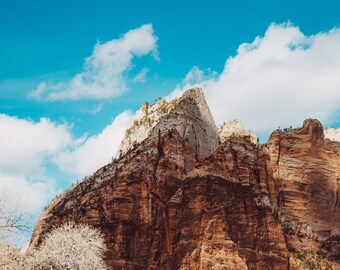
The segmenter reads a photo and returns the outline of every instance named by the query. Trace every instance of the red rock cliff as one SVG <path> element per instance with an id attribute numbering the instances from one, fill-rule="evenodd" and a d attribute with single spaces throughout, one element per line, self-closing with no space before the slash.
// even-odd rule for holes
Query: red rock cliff
<path id="1" fill-rule="evenodd" d="M 304 121 L 302 129 L 289 129 L 284 132 L 277 130 L 272 133 L 268 141 L 268 145 L 274 176 L 279 186 L 278 202 L 281 222 L 287 233 L 287 244 L 290 251 L 300 259 L 304 259 L 304 252 L 316 252 L 325 253 L 331 258 L 339 262 L 340 256 L 340 194 L 340 143 L 324 139 L 323 127 L 318 120 L 310 119 Z"/>
<path id="2" fill-rule="evenodd" d="M 324 265 L 336 264 L 339 248 L 339 196 L 339 152 L 334 145 L 324 141 L 322 127 L 314 121 L 305 122 L 304 128 L 285 133 L 277 131 L 272 134 L 267 147 L 253 144 L 245 137 L 232 137 L 220 145 L 215 125 L 201 90 L 192 88 L 183 96 L 175 107 L 153 129 L 147 138 L 118 160 L 99 169 L 92 177 L 76 185 L 53 201 L 42 214 L 32 236 L 31 247 L 39 245 L 44 234 L 51 230 L 52 226 L 71 220 L 90 224 L 101 229 L 105 235 L 108 248 L 106 260 L 112 269 L 298 269 L 305 266 L 307 260 Z M 296 249 L 310 247 L 323 253 L 319 260 L 315 255 L 297 253 Z"/>

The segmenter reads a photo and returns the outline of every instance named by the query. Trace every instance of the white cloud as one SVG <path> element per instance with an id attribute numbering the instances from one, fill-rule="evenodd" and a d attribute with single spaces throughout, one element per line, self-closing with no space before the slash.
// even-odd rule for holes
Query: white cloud
<path id="1" fill-rule="evenodd" d="M 139 82 L 143 82 L 142 83 L 146 81 L 146 76 L 149 71 L 149 69 L 148 68 L 144 68 L 133 78 L 133 82 L 135 83 Z"/>
<path id="2" fill-rule="evenodd" d="M 157 38 L 154 34 L 153 26 L 150 24 L 145 24 L 136 29 L 130 30 L 121 37 L 104 43 L 97 43 L 94 48 L 92 55 L 85 59 L 85 63 L 82 72 L 77 74 L 69 82 L 60 82 L 56 84 L 52 84 L 45 82 L 41 82 L 37 88 L 30 93 L 30 97 L 38 99 L 46 99 L 51 101 L 68 99 L 73 100 L 77 100 L 82 98 L 97 99 L 102 99 L 111 98 L 120 95 L 128 89 L 126 78 L 126 74 L 132 67 L 132 61 L 134 57 L 139 57 L 150 54 L 157 60 L 159 60 L 157 48 Z"/>
<path id="3" fill-rule="evenodd" d="M 43 173 L 41 165 L 44 159 L 70 146 L 75 144 L 66 124 L 56 124 L 45 118 L 41 118 L 39 122 L 34 122 L 30 120 L 16 118 L 4 114 L 0 114 L 0 154 L 0 172 L 8 174 L 40 175 Z"/>
<path id="4" fill-rule="evenodd" d="M 71 151 L 70 150 L 62 152 L 54 158 L 54 162 L 63 170 L 67 172 L 72 173 L 80 177 L 91 174 L 100 167 L 111 161 L 112 157 L 114 157 L 122 139 L 126 129 L 129 127 L 134 117 L 133 113 L 129 111 L 125 111 L 117 116 L 112 123 L 105 127 L 105 128 L 100 134 L 90 137 L 79 147 Z"/>
<path id="5" fill-rule="evenodd" d="M 50 181 L 46 182 L 32 182 L 28 180 L 22 175 L 7 175 L 0 173 L 0 193 L 1 199 L 4 199 L 9 209 L 17 210 L 23 213 L 28 213 L 40 210 L 40 208 L 48 202 L 49 197 L 55 193 L 54 182 Z"/>
<path id="6" fill-rule="evenodd" d="M 6 200 L 1 202 L 9 213 L 16 212 L 22 214 L 27 214 L 26 219 L 35 218 L 38 212 L 56 192 L 55 182 L 45 176 L 45 167 L 49 160 L 57 153 L 67 148 L 76 146 L 78 142 L 73 139 L 66 124 L 57 124 L 43 117 L 37 122 L 30 120 L 13 117 L 0 113 L 0 200 Z M 29 217 L 32 213 L 34 215 Z"/>
<path id="7" fill-rule="evenodd" d="M 75 141 L 70 132 L 70 128 L 65 124 L 57 124 L 44 117 L 37 122 L 1 114 L 0 115 L 0 152 L 3 153 L 0 157 L 0 196 L 4 195 L 7 198 L 6 203 L 9 209 L 16 209 L 21 212 L 32 213 L 42 208 L 56 191 L 56 183 L 50 179 L 45 175 L 45 171 L 51 163 L 59 166 L 59 169 L 80 177 L 87 175 L 109 162 L 116 152 L 127 127 L 131 124 L 134 114 L 128 110 L 119 115 L 99 134 L 88 138 L 82 137 Z"/>
<path id="8" fill-rule="evenodd" d="M 270 25 L 263 37 L 256 37 L 252 43 L 245 43 L 240 45 L 235 56 L 229 57 L 226 61 L 224 69 L 218 76 L 212 71 L 207 72 L 194 67 L 188 74 L 181 85 L 176 88 L 170 96 L 178 96 L 183 90 L 196 85 L 201 86 L 205 89 L 205 94 L 217 123 L 236 118 L 241 119 L 247 126 L 256 131 L 263 134 L 279 127 L 300 126 L 303 120 L 310 117 L 317 118 L 326 124 L 330 122 L 340 108 L 340 32 L 339 28 L 309 36 L 304 35 L 299 28 L 288 23 L 279 25 L 275 24 Z"/>

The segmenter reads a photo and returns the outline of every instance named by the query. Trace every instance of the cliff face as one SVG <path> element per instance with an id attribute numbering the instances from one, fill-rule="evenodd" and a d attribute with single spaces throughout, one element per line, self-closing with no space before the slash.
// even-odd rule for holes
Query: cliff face
<path id="1" fill-rule="evenodd" d="M 186 92 L 167 113 L 160 117 L 148 133 L 147 138 L 134 146 L 116 161 L 101 168 L 92 177 L 74 186 L 52 202 L 42 214 L 35 228 L 30 245 L 37 246 L 45 234 L 54 226 L 69 220 L 87 223 L 103 230 L 108 248 L 106 262 L 114 269 L 300 269 L 310 258 L 305 254 L 299 254 L 293 249 L 310 247 L 325 253 L 318 263 L 331 264 L 339 253 L 339 204 L 339 152 L 331 142 L 324 141 L 322 128 L 313 121 L 306 122 L 303 128 L 289 133 L 273 132 L 267 146 L 253 144 L 248 136 L 233 136 L 220 143 L 216 126 L 200 89 L 191 89 Z M 306 234 L 301 237 L 294 230 L 299 227 L 305 228 Z M 311 231 L 313 236 L 306 235 Z"/>
<path id="2" fill-rule="evenodd" d="M 290 234 L 287 238 L 287 243 L 290 250 L 300 255 L 301 250 L 301 237 L 306 243 L 302 247 L 308 249 L 316 251 L 322 247 L 326 248 L 321 252 L 329 252 L 328 255 L 338 260 L 340 259 L 340 197 L 339 193 L 340 189 L 340 143 L 325 140 L 322 126 L 320 122 L 312 119 L 308 119 L 303 123 L 303 127 L 298 129 L 291 129 L 285 132 L 274 131 L 269 138 L 268 145 L 274 176 L 279 186 L 278 202 L 280 211 L 280 219 L 285 229 Z"/>
<path id="3" fill-rule="evenodd" d="M 276 189 L 272 173 L 267 149 L 253 145 L 247 137 L 232 137 L 208 158 L 198 162 L 194 168 L 185 179 L 181 191 L 181 196 L 178 204 L 180 219 L 176 229 L 175 258 L 175 269 L 289 269 L 289 254 L 285 244 L 284 235 L 277 218 Z"/>

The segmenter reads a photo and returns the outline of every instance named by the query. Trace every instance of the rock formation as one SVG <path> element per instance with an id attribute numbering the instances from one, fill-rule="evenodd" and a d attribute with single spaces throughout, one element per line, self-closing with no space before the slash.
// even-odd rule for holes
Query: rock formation
<path id="1" fill-rule="evenodd" d="M 194 88 L 185 92 L 182 97 L 172 100 L 168 102 L 164 99 L 159 99 L 155 104 L 151 105 L 145 102 L 136 114 L 136 117 L 133 122 L 132 126 L 127 129 L 124 137 L 116 154 L 117 159 L 121 155 L 125 154 L 134 147 L 134 145 L 138 144 L 148 137 L 152 132 L 152 130 L 161 130 L 161 132 L 173 129 L 179 131 L 182 137 L 188 139 L 192 136 L 197 136 L 197 132 L 202 132 L 206 133 L 206 137 L 205 142 L 201 141 L 199 146 L 209 148 L 208 153 L 216 149 L 218 145 L 217 139 L 217 128 L 208 106 L 205 100 L 202 89 L 198 88 Z M 204 132 L 200 127 L 207 128 Z M 189 134 L 189 132 L 193 132 L 193 134 Z M 168 114 L 171 112 L 170 117 Z"/>
<path id="2" fill-rule="evenodd" d="M 36 226 L 29 247 L 38 246 L 44 236 L 54 226 L 70 220 L 87 223 L 101 229 L 105 236 L 108 249 L 105 262 L 113 269 L 290 269 L 302 269 L 307 266 L 311 269 L 328 269 L 323 267 L 339 266 L 340 235 L 339 162 L 340 148 L 336 142 L 324 140 L 322 125 L 317 120 L 307 120 L 302 128 L 286 132 L 274 131 L 266 145 L 253 144 L 250 134 L 235 134 L 220 141 L 218 131 L 204 98 L 202 90 L 195 88 L 187 91 L 183 96 L 166 108 L 170 110 L 156 118 L 150 129 L 145 131 L 146 138 L 131 145 L 131 139 L 138 130 L 133 128 L 123 141 L 124 151 L 117 160 L 99 169 L 94 175 L 74 186 L 54 200 L 43 212 Z"/>
<path id="3" fill-rule="evenodd" d="M 132 125 L 127 129 L 116 154 L 116 159 L 120 156 L 125 154 L 134 147 L 134 145 L 138 144 L 148 137 L 149 134 L 153 128 L 159 121 L 162 117 L 169 113 L 172 108 L 177 104 L 178 99 L 175 99 L 169 102 L 162 98 L 161 98 L 154 103 L 156 104 L 150 104 L 146 101 L 137 112 L 134 120 Z"/>
<path id="4" fill-rule="evenodd" d="M 240 120 L 236 119 L 222 124 L 219 128 L 219 137 L 221 142 L 225 141 L 232 136 L 249 136 L 250 139 L 252 143 L 256 144 L 258 143 L 258 139 L 255 133 L 254 133 L 250 130 L 249 130 L 244 126 Z"/>
<path id="5" fill-rule="evenodd" d="M 326 253 L 339 262 L 340 256 L 340 167 L 340 143 L 333 142 L 324 139 L 323 127 L 318 120 L 310 119 L 304 121 L 302 129 L 290 129 L 285 132 L 277 130 L 272 133 L 268 141 L 268 145 L 274 177 L 279 185 L 278 204 L 280 211 L 280 218 L 282 225 L 287 233 L 287 247 L 298 257 L 303 258 L 303 252 Z"/>

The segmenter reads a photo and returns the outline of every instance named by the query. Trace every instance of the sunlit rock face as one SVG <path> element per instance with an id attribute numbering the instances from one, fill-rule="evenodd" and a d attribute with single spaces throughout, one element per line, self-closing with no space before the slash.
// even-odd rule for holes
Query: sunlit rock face
<path id="1" fill-rule="evenodd" d="M 179 100 L 150 105 L 148 116 L 155 121 L 147 128 L 141 128 L 146 120 L 145 115 L 139 118 L 139 127 L 130 127 L 131 132 L 123 138 L 121 152 L 116 160 L 100 169 L 86 180 L 72 187 L 53 201 L 42 214 L 36 226 L 29 247 L 38 246 L 44 235 L 57 225 L 70 220 L 86 223 L 101 229 L 104 234 L 108 250 L 105 260 L 111 269 L 275 269 L 302 269 L 307 262 L 339 266 L 339 230 L 340 226 L 339 207 L 339 148 L 336 142 L 325 140 L 321 124 L 314 120 L 306 120 L 302 128 L 284 132 L 274 130 L 267 145 L 256 144 L 251 135 L 235 133 L 222 140 L 201 89 L 189 89 Z M 163 103 L 168 111 L 157 113 Z"/>
<path id="2" fill-rule="evenodd" d="M 158 129 L 162 134 L 170 130 L 177 130 L 183 138 L 197 140 L 197 145 L 199 154 L 206 156 L 218 147 L 218 134 L 216 125 L 204 97 L 202 89 L 198 88 L 193 88 L 185 92 L 182 97 L 174 99 L 168 102 L 164 99 L 159 99 L 155 104 L 151 105 L 145 102 L 137 113 L 132 125 L 128 128 L 117 152 L 116 157 L 126 154 L 130 150 L 137 144 L 141 142 L 149 136 L 151 136 L 154 129 L 153 135 L 158 135 Z"/>
<path id="3" fill-rule="evenodd" d="M 330 127 L 331 128 L 327 128 L 324 130 L 325 138 L 330 139 L 330 140 L 340 142 L 340 128 L 336 128 Z"/>
<path id="4" fill-rule="evenodd" d="M 254 133 L 250 130 L 249 130 L 244 126 L 240 120 L 236 119 L 231 121 L 223 123 L 218 129 L 220 141 L 223 142 L 225 141 L 232 136 L 244 136 L 249 137 L 250 141 L 255 144 L 259 143 L 258 142 L 258 139 L 255 133 Z"/>

